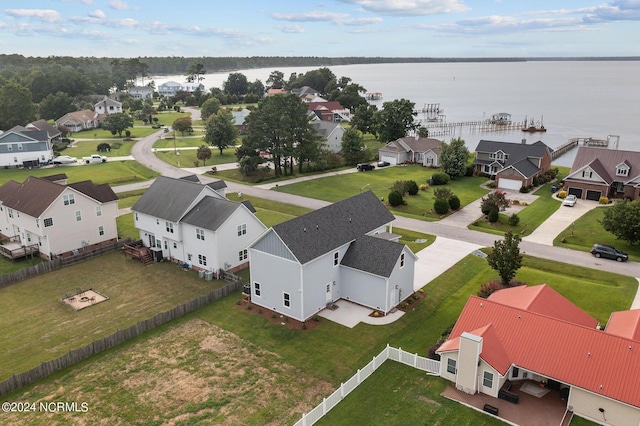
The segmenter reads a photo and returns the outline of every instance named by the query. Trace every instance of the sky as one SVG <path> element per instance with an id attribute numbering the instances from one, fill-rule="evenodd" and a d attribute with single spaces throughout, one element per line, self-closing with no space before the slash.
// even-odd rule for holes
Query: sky
<path id="1" fill-rule="evenodd" d="M 302 56 L 339 57 L 352 56 L 373 57 L 529 57 L 640 56 L 640 0 L 319 0 L 193 0 L 185 2 L 161 0 L 45 0 L 5 1 L 0 2 L 0 53 L 42 57 L 51 56 L 142 57 L 181 56 L 187 57 Z"/>

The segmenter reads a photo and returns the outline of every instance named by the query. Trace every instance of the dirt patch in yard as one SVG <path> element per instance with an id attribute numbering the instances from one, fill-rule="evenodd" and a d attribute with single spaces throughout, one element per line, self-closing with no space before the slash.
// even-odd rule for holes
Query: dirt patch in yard
<path id="1" fill-rule="evenodd" d="M 59 412 L 3 413 L 1 421 L 14 425 L 41 424 L 94 424 L 101 425 L 147 424 L 172 425 L 185 423 L 194 424 L 292 424 L 334 390 L 330 384 L 310 376 L 283 361 L 280 356 L 256 346 L 227 331 L 199 319 L 192 319 L 133 345 L 111 352 L 71 369 L 56 379 L 11 396 L 12 400 L 33 402 L 37 405 L 42 401 L 86 402 L 88 409 L 84 412 Z"/>

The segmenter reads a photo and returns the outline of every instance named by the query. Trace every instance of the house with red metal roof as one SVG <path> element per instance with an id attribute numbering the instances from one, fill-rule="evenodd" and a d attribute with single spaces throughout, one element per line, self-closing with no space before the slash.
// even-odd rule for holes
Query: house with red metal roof
<path id="1" fill-rule="evenodd" d="M 454 382 L 457 389 L 470 394 L 482 393 L 499 398 L 505 383 L 528 382 L 559 392 L 567 401 L 567 411 L 595 422 L 612 425 L 636 425 L 640 423 L 640 310 L 614 312 L 605 329 L 598 328 L 598 322 L 547 285 L 523 286 L 499 290 L 486 299 L 470 296 L 447 341 L 442 344 L 437 351 L 441 358 L 440 376 Z"/>

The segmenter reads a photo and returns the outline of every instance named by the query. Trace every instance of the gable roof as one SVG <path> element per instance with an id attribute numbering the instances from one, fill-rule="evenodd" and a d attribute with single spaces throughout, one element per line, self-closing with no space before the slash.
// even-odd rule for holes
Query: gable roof
<path id="1" fill-rule="evenodd" d="M 344 107 L 337 101 L 321 101 L 313 102 L 313 101 L 308 103 L 310 111 L 323 110 L 333 111 L 340 110 L 344 110 Z"/>
<path id="2" fill-rule="evenodd" d="M 173 222 L 177 222 L 185 214 L 187 210 L 207 186 L 187 180 L 160 176 L 153 183 L 145 192 L 132 208 L 133 211 L 142 213 Z"/>
<path id="3" fill-rule="evenodd" d="M 210 196 L 206 196 L 201 200 L 191 209 L 184 216 L 181 220 L 181 222 L 202 228 L 215 231 L 238 209 L 243 205 L 237 202 L 232 201 Z"/>
<path id="4" fill-rule="evenodd" d="M 501 164 L 503 168 L 512 167 L 527 177 L 532 176 L 541 169 L 529 160 L 532 158 L 536 159 L 543 158 L 546 152 L 551 153 L 553 150 L 541 141 L 538 141 L 532 144 L 505 142 L 485 140 L 480 140 L 475 150 L 476 153 L 495 153 L 501 151 L 507 156 L 502 160 L 494 160 L 498 163 Z M 487 161 L 476 160 L 474 164 L 487 164 Z"/>
<path id="5" fill-rule="evenodd" d="M 61 131 L 57 128 L 49 123 L 45 120 L 37 120 L 26 125 L 27 129 L 35 128 L 35 129 L 47 132 L 49 138 L 52 139 L 56 137 L 61 135 Z"/>
<path id="6" fill-rule="evenodd" d="M 273 229 L 295 257 L 303 264 L 350 242 L 374 230 L 391 222 L 394 217 L 371 191 L 367 191 L 360 194 L 306 214 L 283 223 L 273 226 Z"/>
<path id="7" fill-rule="evenodd" d="M 47 132 L 31 128 L 27 128 L 22 126 L 15 126 L 0 135 L 0 139 L 5 139 L 9 142 L 30 142 L 34 141 L 39 142 L 43 142 L 48 141 L 49 138 Z"/>
<path id="8" fill-rule="evenodd" d="M 612 313 L 606 327 L 605 331 L 610 334 L 631 339 L 635 341 L 640 341 L 640 312 L 639 308 L 634 310 L 622 311 Z"/>
<path id="9" fill-rule="evenodd" d="M 380 151 L 397 152 L 406 152 L 410 151 L 417 152 L 423 152 L 433 151 L 438 155 L 440 154 L 442 141 L 434 138 L 420 138 L 416 139 L 415 137 L 404 137 L 388 143 L 383 147 L 379 149 Z"/>
<path id="10" fill-rule="evenodd" d="M 55 121 L 57 122 L 65 119 L 65 121 L 71 121 L 77 123 L 83 123 L 91 121 L 94 121 L 98 119 L 98 113 L 92 110 L 85 109 L 80 111 L 71 112 L 66 114 L 62 117 Z M 64 124 L 64 122 L 61 123 Z"/>
<path id="11" fill-rule="evenodd" d="M 614 181 L 628 181 L 640 176 L 640 152 L 632 151 L 616 150 L 603 148 L 579 146 L 578 150 L 567 179 L 579 179 L 575 174 L 588 166 L 606 182 L 611 185 Z M 616 172 L 617 166 L 624 163 L 629 167 L 629 172 L 627 176 L 616 176 Z"/>
<path id="12" fill-rule="evenodd" d="M 640 381 L 637 373 L 640 369 L 640 341 L 627 338 L 562 319 L 498 302 L 501 297 L 486 299 L 470 296 L 447 341 L 437 351 L 445 352 L 459 349 L 459 338 L 462 333 L 480 329 L 489 325 L 495 330 L 495 336 L 488 339 L 488 345 L 484 345 L 480 357 L 488 362 L 502 374 L 506 373 L 511 364 L 536 373 L 640 408 Z M 494 293 L 509 292 L 518 288 L 511 288 Z M 540 305 L 548 299 L 541 295 Z M 501 347 L 495 352 L 495 344 Z"/>
<path id="13" fill-rule="evenodd" d="M 337 127 L 341 127 L 341 125 L 337 123 L 333 122 L 325 121 L 313 121 L 312 124 L 317 132 L 321 135 L 326 139 Z"/>
<path id="14" fill-rule="evenodd" d="M 404 244 L 399 243 L 368 235 L 364 235 L 359 237 L 350 245 L 341 261 L 341 265 L 349 267 L 383 277 L 389 278 L 405 246 Z"/>
<path id="15" fill-rule="evenodd" d="M 21 184 L 10 180 L 0 187 L 0 199 L 4 205 L 11 208 L 37 218 L 69 187 L 99 202 L 103 203 L 118 200 L 117 196 L 107 184 L 99 185 L 95 185 L 90 181 L 86 181 L 68 185 L 63 185 L 52 182 L 46 179 L 30 176 Z"/>

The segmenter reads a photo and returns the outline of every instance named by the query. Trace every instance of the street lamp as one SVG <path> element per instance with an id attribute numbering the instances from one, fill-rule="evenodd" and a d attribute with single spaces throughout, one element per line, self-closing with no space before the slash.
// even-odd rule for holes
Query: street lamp
<path id="1" fill-rule="evenodd" d="M 368 184 L 366 184 L 362 187 L 360 188 L 360 192 L 363 192 L 366 187 L 370 185 L 371 184 L 366 183 Z"/>
<path id="2" fill-rule="evenodd" d="M 174 150 L 174 154 L 178 153 L 177 152 L 176 141 L 176 133 L 174 128 L 173 131 L 174 134 L 173 137 Z"/>

